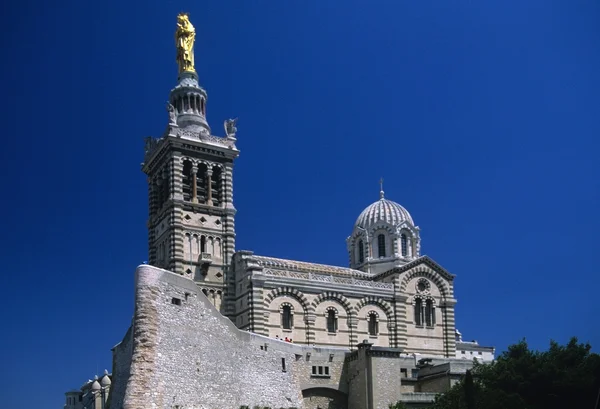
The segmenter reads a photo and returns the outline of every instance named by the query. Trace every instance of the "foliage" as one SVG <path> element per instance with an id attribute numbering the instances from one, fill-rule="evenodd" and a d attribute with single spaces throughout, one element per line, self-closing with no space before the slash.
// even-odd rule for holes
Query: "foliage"
<path id="1" fill-rule="evenodd" d="M 399 401 L 394 404 L 389 404 L 388 408 L 391 409 L 407 409 L 404 403 L 400 401 Z"/>
<path id="2" fill-rule="evenodd" d="M 560 346 L 557 342 L 551 341 L 549 350 L 543 352 L 531 351 L 524 340 L 510 347 L 492 364 L 474 364 L 473 372 L 468 375 L 447 392 L 437 397 L 432 409 L 535 409 L 594 408 L 600 388 L 600 355 L 591 352 L 591 345 L 578 343 L 577 338 L 572 338 L 566 346 Z"/>

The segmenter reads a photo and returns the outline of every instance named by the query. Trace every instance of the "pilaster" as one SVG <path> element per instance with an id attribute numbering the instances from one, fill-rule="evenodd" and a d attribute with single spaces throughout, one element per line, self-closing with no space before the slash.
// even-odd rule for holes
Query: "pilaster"
<path id="1" fill-rule="evenodd" d="M 406 304 L 407 296 L 400 292 L 400 277 L 396 277 L 393 282 L 394 288 L 394 298 L 393 302 L 394 308 L 394 319 L 393 328 L 390 328 L 390 346 L 397 348 L 407 348 L 408 344 L 408 338 L 407 317 Z"/>
<path id="2" fill-rule="evenodd" d="M 148 185 L 149 209 L 147 224 L 148 232 L 148 264 L 152 265 L 156 263 L 156 250 L 154 220 L 157 206 L 156 201 L 156 190 L 154 181 L 149 175 L 147 179 Z"/>
<path id="3" fill-rule="evenodd" d="M 172 168 L 171 177 L 171 186 L 170 195 L 171 199 L 176 200 L 183 200 L 183 190 L 182 186 L 183 182 L 183 165 L 182 156 L 181 152 L 176 151 L 172 153 L 171 162 L 171 170 Z"/>
<path id="4" fill-rule="evenodd" d="M 267 336 L 268 334 L 265 327 L 265 319 L 264 296 L 264 280 L 254 278 L 251 282 L 250 296 L 251 298 L 250 307 L 252 316 L 251 317 L 251 331 L 255 333 Z"/>
<path id="5" fill-rule="evenodd" d="M 315 330 L 316 314 L 312 312 L 306 312 L 305 315 L 305 322 L 304 322 L 306 330 L 306 341 L 308 345 L 313 345 L 315 342 L 316 337 Z"/>
<path id="6" fill-rule="evenodd" d="M 454 357 L 456 354 L 455 323 L 455 309 L 456 299 L 451 299 L 449 300 L 443 300 L 441 303 L 441 308 L 443 328 L 444 344 L 444 353 L 446 357 Z"/>
<path id="7" fill-rule="evenodd" d="M 354 316 L 349 316 L 348 319 L 347 323 L 349 328 L 350 334 L 349 338 L 350 348 L 351 350 L 355 348 L 355 347 L 358 343 L 358 317 Z"/>

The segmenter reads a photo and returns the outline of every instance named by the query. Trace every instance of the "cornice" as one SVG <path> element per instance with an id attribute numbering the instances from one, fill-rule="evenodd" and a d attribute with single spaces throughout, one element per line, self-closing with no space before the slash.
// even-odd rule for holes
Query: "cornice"
<path id="1" fill-rule="evenodd" d="M 424 255 L 402 266 L 394 268 L 385 272 L 377 274 L 373 279 L 378 281 L 391 275 L 403 273 L 411 269 L 420 265 L 424 264 L 439 274 L 448 281 L 454 281 L 455 275 L 450 273 L 440 265 L 433 260 L 428 256 Z"/>

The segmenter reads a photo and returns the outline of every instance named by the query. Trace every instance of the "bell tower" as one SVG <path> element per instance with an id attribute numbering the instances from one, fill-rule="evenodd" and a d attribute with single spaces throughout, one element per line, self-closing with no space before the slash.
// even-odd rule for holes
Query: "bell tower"
<path id="1" fill-rule="evenodd" d="M 221 307 L 225 282 L 235 247 L 235 232 L 234 219 L 236 211 L 233 204 L 233 164 L 239 153 L 235 145 L 236 120 L 225 120 L 225 137 L 213 136 L 206 118 L 207 93 L 199 84 L 194 65 L 193 47 L 195 36 L 195 30 L 186 14 L 179 14 L 176 35 L 177 58 L 179 73 L 177 84 L 171 91 L 167 105 L 168 124 L 161 138 L 145 138 L 145 154 L 142 169 L 147 176 L 149 204 L 148 232 L 150 264 L 194 279 L 217 308 Z"/>

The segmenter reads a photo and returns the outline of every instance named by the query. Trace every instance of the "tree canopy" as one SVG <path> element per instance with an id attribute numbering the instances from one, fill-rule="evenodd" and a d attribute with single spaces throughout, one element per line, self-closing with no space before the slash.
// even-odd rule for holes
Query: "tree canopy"
<path id="1" fill-rule="evenodd" d="M 551 340 L 549 350 L 541 352 L 530 350 L 525 340 L 511 346 L 492 363 L 488 364 L 475 363 L 472 372 L 447 392 L 438 396 L 432 409 L 564 409 L 568 408 L 579 409 L 595 409 L 600 390 L 600 355 L 591 352 L 591 345 L 578 343 L 577 338 L 572 338 L 564 347 Z"/>

